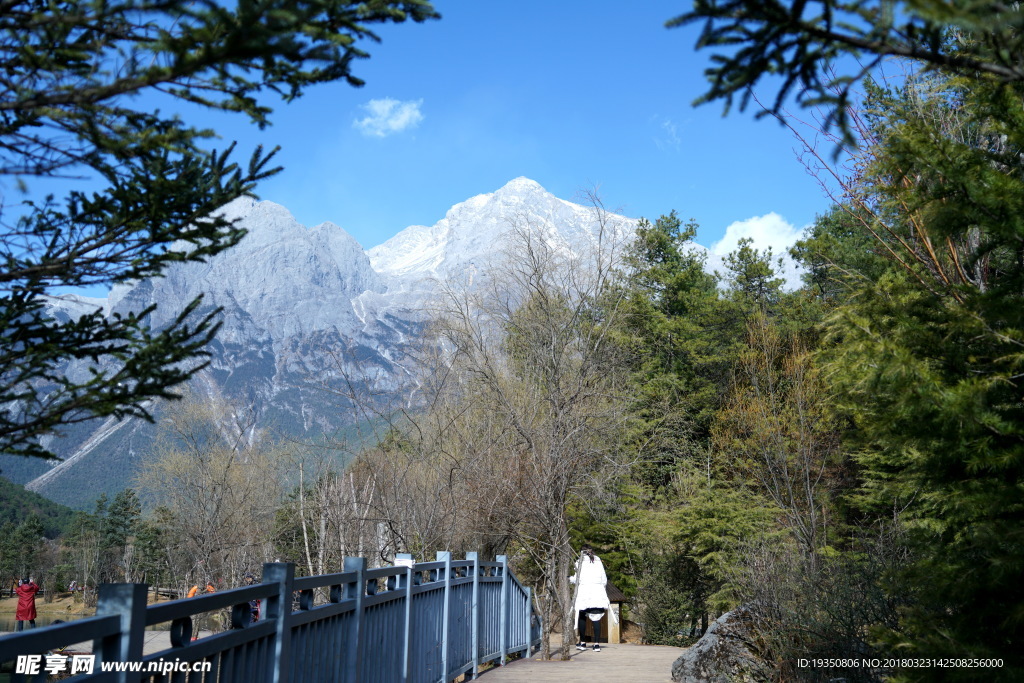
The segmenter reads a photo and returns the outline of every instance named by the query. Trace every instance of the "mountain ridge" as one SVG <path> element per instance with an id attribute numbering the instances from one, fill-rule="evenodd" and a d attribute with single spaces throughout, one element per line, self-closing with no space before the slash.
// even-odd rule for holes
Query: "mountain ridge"
<path id="1" fill-rule="evenodd" d="M 609 233 L 625 239 L 636 228 L 634 219 L 560 199 L 529 178 L 518 177 L 491 193 L 478 194 L 454 205 L 433 226 L 411 225 L 376 247 L 365 249 L 344 229 L 329 221 L 310 227 L 302 226 L 284 205 L 242 197 L 219 210 L 225 217 L 238 220 L 249 232 L 238 245 L 202 263 L 175 263 L 159 278 L 115 286 L 106 300 L 70 295 L 47 300 L 54 316 L 73 316 L 102 306 L 107 315 L 158 306 L 148 322 L 155 327 L 165 324 L 199 293 L 205 295 L 199 315 L 220 308 L 221 329 L 209 348 L 209 365 L 192 380 L 191 390 L 201 396 L 221 396 L 254 412 L 262 424 L 274 424 L 289 439 L 320 440 L 353 424 L 358 411 L 348 394 L 353 391 L 380 397 L 400 396 L 408 387 L 429 304 L 436 296 L 439 284 L 449 282 L 480 283 L 509 231 L 526 228 L 560 250 L 588 249 Z M 139 420 L 108 425 L 109 419 L 67 429 L 62 439 L 50 438 L 47 443 L 66 461 L 55 467 L 38 463 L 2 464 L 5 476 L 27 483 L 29 488 L 79 508 L 89 507 L 98 493 L 113 494 L 131 482 L 131 476 L 154 443 L 157 427 Z M 69 365 L 64 371 L 73 376 L 89 372 L 85 365 Z M 158 403 L 152 411 L 159 422 L 163 409 Z"/>

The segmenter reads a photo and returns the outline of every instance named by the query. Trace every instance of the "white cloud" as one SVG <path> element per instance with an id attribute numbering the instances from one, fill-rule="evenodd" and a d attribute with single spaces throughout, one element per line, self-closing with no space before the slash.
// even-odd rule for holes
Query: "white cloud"
<path id="1" fill-rule="evenodd" d="M 788 254 L 788 250 L 803 236 L 805 229 L 796 228 L 775 212 L 764 215 L 734 222 L 728 226 L 722 239 L 712 245 L 710 249 L 711 255 L 709 262 L 721 265 L 723 257 L 737 248 L 739 240 L 745 238 L 753 239 L 752 246 L 762 252 L 771 247 L 774 261 L 781 256 L 783 260 L 783 269 L 781 274 L 786 278 L 786 289 L 794 289 L 800 286 L 800 276 L 801 270 Z M 725 268 L 717 267 L 720 272 Z"/>
<path id="2" fill-rule="evenodd" d="M 778 214 L 772 212 L 763 216 L 750 218 L 743 221 L 736 221 L 729 225 L 722 239 L 712 245 L 711 251 L 722 256 L 736 249 L 740 239 L 751 238 L 755 248 L 762 250 L 771 247 L 775 255 L 781 255 L 802 236 L 803 230 L 795 227 Z"/>
<path id="3" fill-rule="evenodd" d="M 381 138 L 416 127 L 423 118 L 420 108 L 424 100 L 415 100 L 401 101 L 390 98 L 372 99 L 361 107 L 369 114 L 365 118 L 354 120 L 353 127 L 361 131 L 364 135 Z"/>
<path id="4" fill-rule="evenodd" d="M 664 131 L 665 137 L 658 141 L 659 147 L 663 148 L 666 146 L 670 147 L 676 151 L 680 150 L 681 142 L 676 125 L 669 118 L 662 121 L 661 127 Z"/>
<path id="5" fill-rule="evenodd" d="M 679 132 L 678 127 L 675 122 L 668 118 L 652 117 L 651 121 L 656 125 L 657 130 L 653 138 L 655 145 L 661 150 L 665 150 L 680 151 L 682 142 Z"/>

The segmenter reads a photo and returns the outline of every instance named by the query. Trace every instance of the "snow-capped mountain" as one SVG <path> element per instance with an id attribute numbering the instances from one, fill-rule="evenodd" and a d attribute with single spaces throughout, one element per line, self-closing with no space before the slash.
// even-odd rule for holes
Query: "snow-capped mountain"
<path id="1" fill-rule="evenodd" d="M 216 393 L 257 414 L 261 426 L 298 437 L 317 438 L 357 421 L 356 412 L 343 395 L 352 388 L 383 396 L 399 397 L 407 388 L 411 358 L 425 318 L 425 304 L 439 285 L 457 277 L 466 284 L 485 274 L 511 229 L 526 229 L 558 249 L 577 250 L 613 234 L 620 239 L 630 233 L 636 221 L 559 199 L 531 180 L 519 177 L 493 193 L 478 195 L 456 205 L 432 226 L 408 226 L 385 243 L 365 251 L 343 228 L 328 222 L 308 229 L 297 222 L 285 206 L 242 198 L 221 209 L 228 218 L 237 218 L 249 232 L 241 243 L 204 263 L 175 263 L 162 277 L 115 287 L 105 301 L 65 295 L 49 302 L 54 315 L 74 316 L 101 306 L 109 314 L 158 305 L 150 324 L 163 326 L 197 295 L 204 294 L 203 310 L 221 309 L 222 326 L 211 348 L 211 364 L 193 380 L 193 392 Z M 5 462 L 4 475 L 29 483 L 29 487 L 74 505 L 86 505 L 102 491 L 115 492 L 130 483 L 130 476 L 151 448 L 155 427 L 141 421 L 107 421 L 83 424 L 48 444 L 66 459 L 55 467 L 33 462 L 12 468 Z M 85 372 L 86 368 L 68 367 L 69 374 Z"/>
<path id="2" fill-rule="evenodd" d="M 596 208 L 578 205 L 555 197 L 534 181 L 521 177 L 511 181 L 496 192 L 478 195 L 452 207 L 443 219 L 429 227 L 420 225 L 410 226 L 389 240 L 367 252 L 374 269 L 390 279 L 404 284 L 431 279 L 444 279 L 465 273 L 468 269 L 479 268 L 491 260 L 497 246 L 503 243 L 508 233 L 516 227 L 528 228 L 553 244 L 569 249 L 579 248 L 594 241 L 601 228 Z M 619 237 L 636 222 L 608 213 L 605 217 L 605 229 L 614 231 Z"/>
<path id="3" fill-rule="evenodd" d="M 240 198 L 224 208 L 225 217 L 240 220 L 249 232 L 239 244 L 205 263 L 181 264 L 168 270 L 166 277 L 115 287 L 109 298 L 111 311 L 138 310 L 151 303 L 159 304 L 153 325 L 162 326 L 199 294 L 204 294 L 207 305 L 224 308 L 224 327 L 218 339 L 225 344 L 250 343 L 265 336 L 273 346 L 290 337 L 331 329 L 347 330 L 357 323 L 352 300 L 364 292 L 382 292 L 386 290 L 385 282 L 372 268 L 361 246 L 344 230 L 329 222 L 308 229 L 297 222 L 286 208 L 272 202 L 257 202 L 250 198 Z"/>

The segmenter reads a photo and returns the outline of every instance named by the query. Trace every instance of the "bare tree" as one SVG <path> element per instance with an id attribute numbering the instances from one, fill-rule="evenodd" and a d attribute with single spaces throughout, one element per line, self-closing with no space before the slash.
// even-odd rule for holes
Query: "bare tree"
<path id="1" fill-rule="evenodd" d="M 203 399 L 194 395 L 169 406 L 168 415 L 161 425 L 155 457 L 146 463 L 139 479 L 140 488 L 162 509 L 160 522 L 174 541 L 167 551 L 184 557 L 170 558 L 173 565 L 187 565 L 186 575 L 178 580 L 200 581 L 206 578 L 220 579 L 229 585 L 240 584 L 244 573 L 271 559 L 271 533 L 275 511 L 281 499 L 280 489 L 282 457 L 270 444 L 262 442 L 251 412 L 239 410 L 218 398 Z"/>
<path id="2" fill-rule="evenodd" d="M 620 432 L 624 419 L 621 367 L 611 335 L 620 312 L 615 280 L 622 237 L 626 234 L 597 203 L 595 208 L 598 230 L 591 248 L 574 253 L 523 220 L 512 226 L 503 258 L 483 290 L 475 293 L 448 288 L 434 327 L 448 353 L 454 405 L 472 405 L 476 439 L 460 441 L 460 464 L 472 473 L 475 486 L 506 508 L 504 518 L 484 517 L 497 533 L 518 540 L 518 546 L 530 553 L 540 569 L 549 624 L 556 615 L 561 621 L 564 643 L 573 642 L 572 594 L 568 580 L 575 563 L 569 535 L 569 504 L 595 496 L 620 467 Z M 550 644 L 544 641 L 543 655 L 550 658 Z"/>
<path id="3" fill-rule="evenodd" d="M 485 557 L 514 550 L 539 569 L 543 610 L 548 623 L 562 623 L 564 643 L 573 641 L 572 595 L 568 578 L 575 566 L 569 534 L 570 506 L 603 495 L 608 481 L 621 473 L 620 433 L 625 419 L 622 366 L 612 334 L 620 318 L 619 259 L 631 231 L 591 197 L 595 227 L 590 244 L 570 246 L 522 218 L 511 224 L 502 252 L 470 288 L 442 282 L 442 299 L 433 311 L 419 356 L 415 385 L 400 403 L 361 399 L 354 390 L 341 398 L 355 404 L 384 429 L 374 446 L 360 453 L 344 474 L 331 476 L 323 497 L 313 506 L 308 498 L 302 508 L 327 510 L 326 527 L 337 529 L 338 548 L 371 554 L 375 548 L 383 559 L 404 551 L 423 557 L 438 549 L 480 551 Z M 543 656 L 550 657 L 550 643 L 545 639 Z"/>

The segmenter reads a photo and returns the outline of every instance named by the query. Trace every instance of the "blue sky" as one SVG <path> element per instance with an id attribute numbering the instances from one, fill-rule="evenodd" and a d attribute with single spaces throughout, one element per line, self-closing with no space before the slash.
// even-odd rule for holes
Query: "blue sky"
<path id="1" fill-rule="evenodd" d="M 596 188 L 606 207 L 628 216 L 653 218 L 673 210 L 700 223 L 697 241 L 724 255 L 742 235 L 754 236 L 756 246 L 774 245 L 777 255 L 795 240 L 797 233 L 827 209 L 830 201 L 797 159 L 798 141 L 777 122 L 735 110 L 726 118 L 718 102 L 694 108 L 691 103 L 705 91 L 709 54 L 694 51 L 699 26 L 665 29 L 664 22 L 688 10 L 691 3 L 650 0 L 630 5 L 604 0 L 585 2 L 436 0 L 441 20 L 376 27 L 383 41 L 363 43 L 371 58 L 356 62 L 352 71 L 367 82 L 361 89 L 341 83 L 314 86 L 293 103 L 266 99 L 274 109 L 271 126 L 261 132 L 242 116 L 185 109 L 185 121 L 218 131 L 220 147 L 237 140 L 236 158 L 243 162 L 257 144 L 282 147 L 276 160 L 285 170 L 257 187 L 258 196 L 284 205 L 307 227 L 332 220 L 370 249 L 412 224 L 433 225 L 454 204 L 481 193 L 493 192 L 515 177 L 528 176 L 562 199 L 578 200 L 582 191 Z M 52 191 L 42 182 L 35 190 Z"/>
<path id="2" fill-rule="evenodd" d="M 444 17 L 439 21 L 383 27 L 383 43 L 365 45 L 372 57 L 356 64 L 354 72 L 368 83 L 360 89 L 338 83 L 312 88 L 298 102 L 275 105 L 274 125 L 262 133 L 234 118 L 230 129 L 219 128 L 225 139 L 239 139 L 241 151 L 257 142 L 280 146 L 284 172 L 259 186 L 260 197 L 286 205 L 306 226 L 329 220 L 341 226 L 369 249 L 411 224 L 434 224 L 451 205 L 477 194 L 494 191 L 516 176 L 531 177 L 559 197 L 572 200 L 582 189 L 597 187 L 607 207 L 630 216 L 653 218 L 672 209 L 701 223 L 698 241 L 711 247 L 733 223 L 747 221 L 747 231 L 771 233 L 770 241 L 786 241 L 776 233 L 803 228 L 828 207 L 827 198 L 797 160 L 793 135 L 771 120 L 754 121 L 752 111 L 722 117 L 722 105 L 690 106 L 704 90 L 703 72 L 709 55 L 693 51 L 698 27 L 666 29 L 663 22 L 689 8 L 686 2 L 558 2 L 526 0 L 511 3 L 441 0 L 434 4 Z M 389 112 L 399 116 L 391 127 L 374 120 Z"/>
<path id="3" fill-rule="evenodd" d="M 723 117 L 720 103 L 694 108 L 691 103 L 706 89 L 703 74 L 709 55 L 694 50 L 698 27 L 666 29 L 663 22 L 689 9 L 689 2 L 646 1 L 630 5 L 602 0 L 589 2 L 437 0 L 442 20 L 380 27 L 381 42 L 362 45 L 372 56 L 355 64 L 354 72 L 368 83 L 359 89 L 340 83 L 313 87 L 293 104 L 274 101 L 273 125 L 261 132 L 237 114 L 184 115 L 192 123 L 217 129 L 224 142 L 239 141 L 237 158 L 244 161 L 255 144 L 283 147 L 277 159 L 286 170 L 258 186 L 259 197 L 281 203 L 308 227 L 329 220 L 351 233 L 366 249 L 381 243 L 411 224 L 434 224 L 452 205 L 480 193 L 492 192 L 519 175 L 534 179 L 560 198 L 576 200 L 582 190 L 597 188 L 607 208 L 634 217 L 654 218 L 671 210 L 701 223 L 697 241 L 712 248 L 729 231 L 729 239 L 716 250 L 723 254 L 744 234 L 756 236 L 758 245 L 775 244 L 776 253 L 830 204 L 819 186 L 797 160 L 797 140 L 773 120 L 754 121 L 753 110 Z"/>

